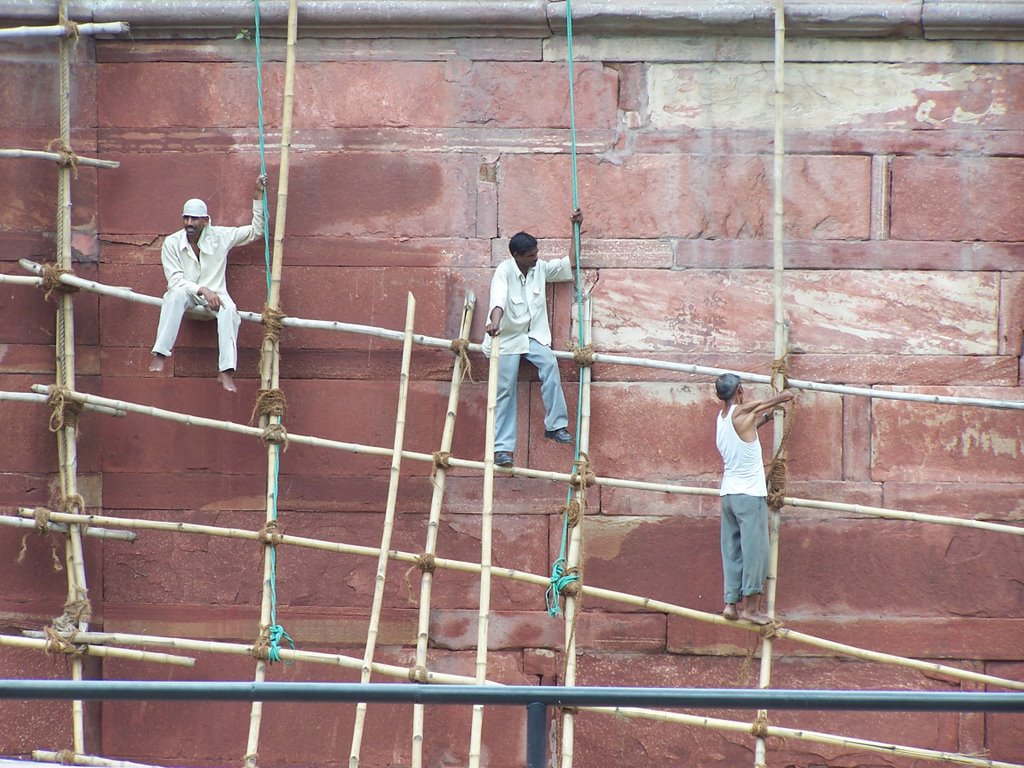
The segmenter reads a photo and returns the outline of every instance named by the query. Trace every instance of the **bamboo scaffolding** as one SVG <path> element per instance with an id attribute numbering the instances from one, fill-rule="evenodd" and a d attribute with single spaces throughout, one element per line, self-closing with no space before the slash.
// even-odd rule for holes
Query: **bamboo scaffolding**
<path id="1" fill-rule="evenodd" d="M 912 512 L 873 506 L 790 497 L 785 497 L 785 504 L 789 506 L 848 513 L 878 518 L 922 522 L 984 530 L 1014 535 L 1024 535 L 1024 526 Z M 75 401 L 200 427 L 218 429 L 228 432 L 258 438 L 263 434 L 261 429 L 233 422 L 205 418 L 159 408 L 72 391 L 65 395 Z M 686 495 L 716 497 L 720 494 L 717 488 L 698 487 L 596 476 L 593 484 L 600 486 Z M 289 443 L 326 448 L 359 454 L 391 457 L 392 449 L 288 433 Z M 496 468 L 497 472 L 516 477 L 527 477 L 561 483 L 571 482 L 572 476 L 567 473 L 514 467 L 510 468 Z M 450 467 L 477 470 L 483 470 L 484 462 L 451 457 L 448 461 Z M 434 463 L 432 454 L 402 450 L 403 459 Z M 46 393 L 50 391 L 46 385 L 32 385 L 33 392 Z"/>
<path id="2" fill-rule="evenodd" d="M 163 768 L 162 766 L 110 759 L 97 756 L 75 754 L 70 756 L 65 753 L 41 750 L 33 750 L 32 756 L 35 761 L 88 766 L 98 766 L 104 768 Z"/>
<path id="3" fill-rule="evenodd" d="M 485 684 L 487 671 L 492 565 L 493 497 L 495 464 L 494 455 L 496 436 L 496 407 L 500 352 L 500 334 L 491 337 L 488 378 L 487 399 L 481 520 L 481 548 L 477 643 L 475 667 L 475 682 L 479 685 Z M 483 718 L 483 704 L 474 704 L 472 711 L 469 757 L 469 768 L 479 768 L 481 761 Z"/>
<path id="4" fill-rule="evenodd" d="M 0 401 L 11 401 L 30 402 L 40 404 L 47 404 L 48 400 L 48 395 L 33 392 L 28 393 L 0 391 Z M 114 417 L 123 418 L 127 416 L 127 412 L 122 410 L 112 409 L 105 406 L 90 405 L 83 406 L 84 410 Z"/>
<path id="5" fill-rule="evenodd" d="M 785 739 L 793 739 L 815 743 L 886 754 L 892 757 L 903 757 L 934 761 L 943 761 L 982 768 L 1024 768 L 1021 764 L 997 761 L 960 754 L 898 745 L 855 738 L 841 737 L 820 732 L 767 725 L 767 735 Z M 751 723 L 745 722 L 639 708 L 616 707 L 580 707 L 581 711 L 615 715 L 621 717 L 650 720 L 668 723 L 707 728 L 742 734 L 751 734 Z"/>
<path id="6" fill-rule="evenodd" d="M 67 162 L 66 156 L 54 152 L 17 149 L 0 149 L 0 158 L 14 158 L 39 159 L 63 163 Z M 74 164 L 80 166 L 114 169 L 120 167 L 119 161 L 103 160 L 83 157 L 74 155 Z"/>
<path id="7" fill-rule="evenodd" d="M 190 667 L 195 666 L 195 659 L 181 656 L 122 648 L 112 648 L 104 646 L 87 644 L 78 647 L 74 650 L 56 652 L 64 653 L 74 659 L 78 658 L 79 652 L 90 656 L 122 659 L 126 660 L 159 663 L 177 666 Z M 0 646 L 47 651 L 49 653 L 55 652 L 50 648 L 50 640 L 44 638 L 28 637 L 0 634 Z M 73 646 L 76 641 L 71 640 Z"/>
<path id="8" fill-rule="evenodd" d="M 85 528 L 84 535 L 96 538 L 133 541 L 137 539 L 137 535 L 129 531 L 112 530 L 101 528 Z M 17 517 L 12 517 L 0 514 L 0 525 L 29 529 L 33 529 L 37 526 L 34 521 Z M 49 529 L 56 533 L 67 534 L 69 529 L 68 524 L 58 523 L 49 523 Z M 31 516 L 34 510 L 27 510 Z M 18 508 L 20 512 L 26 508 Z"/>
<path id="9" fill-rule="evenodd" d="M 983 398 L 936 395 L 825 383 L 793 378 L 788 378 L 787 383 L 790 388 L 836 394 L 868 397 L 874 399 L 1008 410 L 1024 410 L 1024 400 L 1002 400 Z M 593 359 L 595 363 L 633 366 L 713 378 L 723 373 L 734 373 L 746 382 L 770 385 L 772 376 L 721 368 L 658 360 L 650 358 L 594 352 Z M 281 321 L 285 327 L 343 332 L 401 342 L 402 332 L 378 327 L 334 321 L 325 321 L 286 317 Z M 138 293 L 128 288 L 115 288 L 65 274 L 59 276 L 60 281 L 81 289 L 131 301 L 157 306 L 162 304 L 161 298 Z M 449 349 L 452 340 L 418 334 L 414 334 L 414 343 L 430 348 Z M 42 266 L 27 259 L 20 259 L 18 263 L 28 270 L 41 275 Z M 262 316 L 256 312 L 238 310 L 243 321 L 262 322 Z M 556 358 L 568 360 L 574 359 L 571 352 L 552 350 Z M 481 344 L 470 344 L 467 350 L 482 354 Z M 8 275 L 0 274 L 0 283 L 7 282 Z M 202 316 L 202 312 L 192 311 L 193 316 Z"/>
<path id="10" fill-rule="evenodd" d="M 393 449 L 388 491 L 375 579 L 375 584 L 360 679 L 363 684 L 369 683 L 371 676 L 371 665 L 375 651 L 384 596 L 389 559 L 389 553 L 395 518 L 405 431 L 412 349 L 412 336 L 414 325 L 416 303 L 411 291 L 407 296 L 407 307 L 405 327 L 405 342 L 403 349 Z M 356 708 L 349 762 L 349 768 L 358 768 L 363 734 L 368 706 L 366 702 L 358 702 Z"/>
<path id="11" fill-rule="evenodd" d="M 802 633 L 785 627 L 778 627 L 776 637 L 829 651 L 836 654 L 868 661 L 912 668 L 922 672 L 1014 689 L 1024 690 L 1024 682 L 864 649 Z M 261 532 L 194 524 L 88 515 L 77 516 L 54 512 L 52 519 L 58 522 L 78 522 L 93 525 L 223 536 L 257 541 L 261 540 Z M 758 633 L 760 628 L 750 623 L 728 621 L 719 614 L 705 612 L 618 591 L 582 584 L 581 589 L 584 595 L 642 608 L 651 611 L 750 632 Z M 375 557 L 379 555 L 379 548 L 337 543 L 282 534 L 281 545 L 291 545 L 339 553 Z M 492 576 L 548 588 L 550 577 L 492 565 Z M 473 574 L 481 573 L 481 564 L 436 557 L 434 563 L 437 568 Z M 420 555 L 414 553 L 391 550 L 388 557 L 410 564 L 416 563 Z M 285 659 L 286 648 L 280 652 Z"/>
<path id="12" fill-rule="evenodd" d="M 775 0 L 774 19 L 774 131 L 773 154 L 773 229 L 774 343 L 773 390 L 780 391 L 785 387 L 785 375 L 779 364 L 786 360 L 789 344 L 784 298 L 784 279 L 785 271 L 783 241 L 784 208 L 783 187 L 784 176 L 785 38 L 785 13 L 784 0 Z M 776 605 L 781 527 L 781 508 L 773 508 L 770 513 L 768 574 L 765 583 L 766 613 L 773 622 L 776 618 Z M 773 654 L 773 644 L 771 636 L 764 636 L 757 687 L 764 689 L 770 688 Z M 777 409 L 774 414 L 773 456 L 784 462 L 783 437 L 785 429 L 785 415 Z M 767 768 L 767 738 L 755 734 L 754 768 Z M 768 710 L 760 709 L 757 713 L 757 720 L 767 720 Z"/>
<path id="13" fill-rule="evenodd" d="M 417 670 L 426 670 L 433 572 L 424 562 L 421 570 L 415 666 Z M 427 532 L 424 550 L 424 561 L 435 558 L 441 510 L 446 487 L 447 469 L 443 462 L 436 462 L 430 508 L 428 516 Z M 454 362 L 448 402 L 439 451 L 440 456 L 449 456 L 453 441 L 461 384 L 467 372 L 463 357 L 457 353 Z M 413 709 L 413 719 L 411 757 L 411 768 L 423 768 L 425 706 L 415 702 Z M 459 334 L 461 339 L 468 339 L 475 307 L 475 296 L 470 292 L 464 302 Z"/>
<path id="14" fill-rule="evenodd" d="M 90 22 L 78 23 L 70 22 L 66 24 L 43 26 L 24 26 L 0 29 L 0 39 L 7 39 L 37 37 L 59 37 L 72 40 L 76 37 L 102 35 L 118 35 L 130 32 L 130 24 L 126 22 L 106 22 L 96 23 Z"/>
<path id="15" fill-rule="evenodd" d="M 121 633 L 85 632 L 73 636 L 70 642 L 85 642 L 98 647 L 109 645 L 132 645 L 166 647 L 193 652 L 202 652 L 225 655 L 251 656 L 254 645 L 219 641 L 205 641 L 186 638 Z M 282 660 L 315 663 L 355 670 L 362 668 L 363 661 L 359 658 L 337 654 L 282 648 L 280 652 Z M 427 672 L 427 682 L 435 684 L 464 685 L 476 682 L 473 677 L 445 673 Z M 391 678 L 408 679 L 410 669 L 402 666 L 372 662 L 373 672 Z M 43 636 L 42 632 L 27 630 L 22 633 L 28 637 Z M 495 682 L 488 681 L 492 685 L 501 685 Z"/>
<path id="16" fill-rule="evenodd" d="M 289 153 L 291 138 L 295 75 L 295 47 L 297 36 L 298 6 L 297 0 L 290 0 L 288 14 L 279 175 L 273 251 L 269 281 L 267 305 L 268 311 L 278 311 L 280 306 L 280 289 L 283 264 L 283 243 L 286 222 L 289 176 Z M 275 612 L 276 591 L 275 584 L 276 553 L 273 544 L 266 542 L 264 546 L 264 573 L 260 620 L 260 630 L 269 632 Z M 280 342 L 278 336 L 265 332 L 261 357 L 261 385 L 264 390 L 279 390 Z M 267 496 L 266 525 L 276 522 L 280 445 L 267 441 Z M 263 707 L 263 702 L 253 701 L 251 710 L 246 752 L 243 763 L 246 768 L 256 768 Z M 268 661 L 258 657 L 255 672 L 255 683 L 265 681 Z M 282 416 L 272 416 L 267 421 L 280 426 Z"/>

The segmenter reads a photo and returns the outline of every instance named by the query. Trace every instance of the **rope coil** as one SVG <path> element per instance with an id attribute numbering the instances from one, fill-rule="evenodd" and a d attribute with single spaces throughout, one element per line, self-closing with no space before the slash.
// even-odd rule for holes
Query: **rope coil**
<path id="1" fill-rule="evenodd" d="M 567 345 L 568 349 L 572 352 L 575 364 L 580 367 L 591 367 L 594 362 L 594 351 L 593 344 L 587 344 L 579 347 L 575 342 L 571 341 Z"/>
<path id="2" fill-rule="evenodd" d="M 59 138 L 53 138 L 47 145 L 47 151 L 54 152 L 60 156 L 57 164 L 62 167 L 71 167 L 74 179 L 78 180 L 78 167 L 80 158 L 66 143 Z M 77 39 L 77 25 L 75 25 L 75 36 Z M 55 150 L 54 145 L 58 145 Z"/>
<path id="3" fill-rule="evenodd" d="M 259 537 L 260 541 L 269 546 L 274 547 L 278 546 L 283 540 L 283 534 L 275 520 L 268 520 L 259 532 Z"/>
<path id="4" fill-rule="evenodd" d="M 574 498 L 560 508 L 560 514 L 564 515 L 568 515 L 567 523 L 570 528 L 574 528 L 581 523 L 583 511 L 580 502 Z"/>
<path id="5" fill-rule="evenodd" d="M 596 480 L 596 474 L 590 469 L 589 458 L 586 453 L 581 451 L 578 459 L 574 461 L 573 468 L 570 479 L 570 484 L 579 490 L 582 490 L 595 484 Z"/>
<path id="6" fill-rule="evenodd" d="M 769 722 L 766 716 L 760 715 L 753 721 L 751 728 L 751 734 L 758 738 L 764 739 L 768 737 L 769 733 Z"/>
<path id="7" fill-rule="evenodd" d="M 258 637 L 251 650 L 251 655 L 258 660 L 266 661 L 273 663 L 283 661 L 280 653 L 282 640 L 286 640 L 293 651 L 296 647 L 294 641 L 281 625 L 274 624 L 269 626 L 264 625 Z M 285 666 L 290 666 L 292 662 L 288 661 Z"/>
<path id="8" fill-rule="evenodd" d="M 410 682 L 424 684 L 429 683 L 429 673 L 425 666 L 417 665 L 410 668 L 408 672 L 408 678 Z"/>
<path id="9" fill-rule="evenodd" d="M 434 573 L 436 569 L 436 562 L 434 553 L 425 552 L 423 554 L 417 555 L 414 562 L 414 566 L 418 568 L 425 573 Z"/>
<path id="10" fill-rule="evenodd" d="M 432 453 L 433 464 L 430 476 L 431 482 L 433 482 L 437 475 L 438 471 L 442 469 L 446 470 L 450 468 L 451 451 L 438 451 Z"/>
<path id="11" fill-rule="evenodd" d="M 84 404 L 70 398 L 70 388 L 55 385 L 50 387 L 47 404 L 53 409 L 49 421 L 49 429 L 53 434 L 65 428 L 76 428 L 79 415 L 83 409 Z"/>
<path id="12" fill-rule="evenodd" d="M 767 472 L 768 507 L 776 511 L 784 506 L 787 488 L 788 471 L 784 452 L 793 427 L 794 420 L 792 408 L 784 411 L 784 421 L 783 434 L 778 447 L 769 465 Z"/>
<path id="13" fill-rule="evenodd" d="M 267 443 L 283 446 L 283 449 L 286 451 L 288 447 L 288 438 L 287 431 L 283 425 L 279 423 L 274 423 L 268 425 L 261 433 L 260 439 Z"/>
<path id="14" fill-rule="evenodd" d="M 262 389 L 257 390 L 257 397 L 249 423 L 252 424 L 256 423 L 264 417 L 283 417 L 287 408 L 286 397 L 281 389 L 274 388 Z"/>
<path id="15" fill-rule="evenodd" d="M 459 338 L 451 340 L 450 349 L 457 356 L 462 367 L 463 375 L 468 377 L 471 382 L 475 382 L 472 372 L 471 362 L 468 355 L 468 351 L 470 343 L 469 339 Z"/>

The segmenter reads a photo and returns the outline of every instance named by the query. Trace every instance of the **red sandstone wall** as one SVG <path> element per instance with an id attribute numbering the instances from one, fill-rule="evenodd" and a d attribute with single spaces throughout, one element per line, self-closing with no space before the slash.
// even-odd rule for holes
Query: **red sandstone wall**
<path id="1" fill-rule="evenodd" d="M 1018 400 L 1024 289 L 1023 66 L 975 48 L 892 47 L 850 44 L 868 61 L 835 65 L 809 43 L 787 70 L 797 104 L 787 140 L 787 310 L 791 320 L 794 377 Z M 401 328 L 407 290 L 417 295 L 417 332 L 453 337 L 466 291 L 486 297 L 490 270 L 504 257 L 506 236 L 523 227 L 540 236 L 546 256 L 565 253 L 570 196 L 565 77 L 559 46 L 538 39 L 322 40 L 301 40 L 281 305 L 288 314 Z M 768 82 L 763 50 L 703 39 L 682 54 L 665 41 L 584 44 L 576 71 L 585 262 L 595 298 L 595 342 L 599 349 L 767 373 L 772 353 L 770 127 L 749 94 Z M 243 223 L 258 162 L 252 45 L 242 40 L 79 42 L 72 100 L 75 150 L 121 161 L 118 171 L 80 170 L 73 194 L 77 274 L 152 294 L 163 291 L 158 248 L 186 196 L 205 196 L 217 223 Z M 787 626 L 835 640 L 1024 680 L 1024 543 L 1020 538 L 787 508 L 782 529 L 778 608 Z M 798 400 L 790 463 L 792 495 L 1003 521 L 1020 520 L 1024 415 L 804 393 Z M 88 507 L 106 514 L 257 528 L 264 518 L 265 452 L 258 441 L 137 417 L 84 419 L 78 466 Z M 87 558 L 95 628 L 251 642 L 259 615 L 261 552 L 250 543 L 145 532 L 134 545 L 89 543 Z M 715 500 L 605 489 L 591 494 L 585 531 L 586 582 L 709 611 L 721 609 Z M 237 398 L 216 387 L 213 328 L 193 323 L 183 330 L 168 376 L 145 371 L 157 315 L 153 309 L 80 293 L 75 299 L 79 389 L 240 423 L 248 421 L 256 388 L 259 332 L 243 327 Z M 599 474 L 714 485 L 720 469 L 712 435 L 713 393 L 708 380 L 642 369 L 599 365 L 594 369 L 592 459 Z M 396 345 L 358 337 L 285 331 L 282 362 L 290 431 L 386 447 L 392 442 L 399 356 Z M 589 600 L 579 624 L 580 684 L 739 686 L 748 635 Z M 247 704 L 90 704 L 88 742 L 97 754 L 170 764 L 237 765 L 246 745 Z M 286 532 L 369 546 L 379 543 L 388 462 L 293 446 L 282 458 L 280 514 Z M 284 549 L 279 556 L 280 619 L 302 647 L 361 655 L 375 566 L 368 560 Z M 1024 752 L 1024 724 L 1010 716 L 777 713 L 772 723 L 1017 761 Z M 580 715 L 577 766 L 750 765 L 752 738 Z M 498 581 L 494 586 L 490 676 L 507 683 L 558 682 L 563 625 L 545 615 L 540 591 Z M 40 148 L 57 133 L 54 43 L 21 43 L 0 48 L 0 146 Z M 496 484 L 495 564 L 546 574 L 560 537 L 561 485 L 500 477 Z M 3 270 L 18 274 L 17 257 L 52 255 L 56 171 L 43 163 L 4 159 L 6 199 L 0 213 Z M 0 284 L 0 388 L 19 391 L 53 376 L 53 307 L 32 289 Z M 348 753 L 352 707 L 268 706 L 259 756 L 265 765 L 340 764 Z M 42 627 L 61 610 L 66 586 L 44 542 L 31 538 L 25 563 L 14 565 L 22 535 L 0 528 L 0 624 L 5 632 Z M 51 496 L 56 454 L 44 407 L 0 404 L 5 430 L 0 456 L 0 504 L 44 505 Z M 828 658 L 802 646 L 778 643 L 773 686 L 949 690 L 975 688 L 892 668 Z M 477 591 L 472 578 L 437 573 L 430 669 L 473 674 Z M 406 446 L 429 453 L 439 444 L 451 359 L 448 353 L 415 352 Z M 0 755 L 70 746 L 69 706 L 0 701 Z M 450 480 L 438 552 L 468 561 L 479 558 L 479 477 L 457 472 Z M 191 673 L 125 662 L 89 662 L 87 674 L 110 679 L 251 679 L 251 660 L 202 654 Z M 399 566 L 391 565 L 379 659 L 410 665 L 416 615 Z M 409 754 L 410 710 L 374 705 L 363 752 L 365 766 L 405 765 Z M 430 496 L 429 467 L 405 462 L 394 548 L 421 551 Z M 542 440 L 538 383 L 522 377 L 519 464 L 565 471 L 571 454 Z M 433 708 L 428 716 L 427 765 L 462 765 L 468 742 L 469 710 Z M 770 761 L 778 765 L 909 765 L 885 757 L 773 740 Z M 491 710 L 485 720 L 488 766 L 521 765 L 524 733 L 520 715 Z M 479 360 L 477 381 L 464 386 L 453 453 L 481 457 L 486 393 Z M 265 291 L 262 246 L 236 250 L 228 280 L 239 307 L 259 310 Z M 35 653 L 0 650 L 0 675 L 63 678 L 64 665 Z M 282 47 L 269 43 L 265 80 L 270 142 L 279 128 Z M 274 680 L 355 680 L 329 667 L 273 667 Z M 554 295 L 556 346 L 569 339 L 570 295 Z M 851 97 L 837 85 L 822 107 L 807 95 L 844 77 L 868 83 Z M 574 369 L 564 368 L 574 416 Z"/>

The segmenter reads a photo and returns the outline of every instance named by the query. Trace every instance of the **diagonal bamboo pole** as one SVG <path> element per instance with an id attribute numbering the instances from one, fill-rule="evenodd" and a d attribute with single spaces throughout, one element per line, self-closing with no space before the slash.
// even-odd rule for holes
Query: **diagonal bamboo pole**
<path id="1" fill-rule="evenodd" d="M 415 666 L 417 677 L 426 671 L 433 570 L 426 562 L 420 562 L 421 572 Z M 451 383 L 449 397 L 439 453 L 443 456 L 450 455 L 462 381 L 467 373 L 468 359 L 456 354 Z M 433 559 L 436 553 L 440 516 L 446 484 L 447 470 L 443 463 L 436 463 L 431 502 L 428 518 L 426 540 L 424 550 L 424 560 Z M 411 768 L 423 768 L 425 706 L 416 702 L 413 709 L 413 729 L 411 759 Z M 465 299 L 459 333 L 461 339 L 468 339 L 475 306 L 475 297 L 471 292 Z"/>
<path id="2" fill-rule="evenodd" d="M 483 489 L 482 496 L 480 582 L 475 682 L 479 685 L 485 684 L 487 671 L 492 565 L 492 534 L 493 522 L 494 454 L 496 435 L 495 420 L 500 348 L 500 335 L 491 336 L 487 397 L 487 414 L 485 435 Z M 481 751 L 483 720 L 483 704 L 473 705 L 470 737 L 469 768 L 479 768 L 481 764 Z"/>
<path id="3" fill-rule="evenodd" d="M 284 87 L 282 113 L 281 150 L 271 272 L 268 283 L 267 310 L 279 310 L 281 277 L 283 266 L 283 244 L 286 220 L 289 176 L 289 154 L 291 138 L 295 75 L 295 47 L 297 35 L 298 7 L 297 0 L 289 0 Z M 268 541 L 264 547 L 264 568 L 260 620 L 260 631 L 270 634 L 276 619 L 276 552 L 272 543 Z M 261 389 L 276 391 L 279 387 L 280 354 L 278 337 L 265 332 L 261 358 Z M 276 523 L 280 445 L 267 440 L 267 501 L 266 524 Z M 243 762 L 245 768 L 256 768 L 258 757 L 258 747 L 262 718 L 263 702 L 254 701 L 251 710 L 247 747 Z M 268 660 L 260 658 L 256 661 L 255 682 L 265 681 Z M 277 426 L 281 424 L 281 416 L 271 416 L 269 421 Z"/>
<path id="4" fill-rule="evenodd" d="M 936 395 L 843 385 L 789 378 L 789 388 L 845 395 L 861 396 L 875 399 L 1008 410 L 1024 410 L 1024 400 L 1000 400 L 984 398 Z M 595 363 L 627 365 L 714 378 L 723 373 L 734 373 L 745 382 L 771 384 L 771 376 L 727 369 L 624 355 L 594 352 L 593 359 Z M 402 332 L 378 327 L 334 321 L 326 321 L 287 317 L 281 322 L 285 327 L 324 330 L 370 336 L 400 342 L 402 338 Z M 163 299 L 135 292 L 128 288 L 112 288 L 96 282 L 84 280 L 73 275 L 61 275 L 58 279 L 62 282 L 86 290 L 159 307 Z M 417 334 L 413 336 L 415 343 L 432 348 L 450 348 L 451 340 Z M 19 263 L 26 269 L 37 274 L 42 274 L 42 265 L 20 258 Z M 262 317 L 258 313 L 239 310 L 243 321 L 262 322 Z M 553 349 L 555 358 L 573 360 L 573 353 Z M 468 351 L 482 352 L 481 344 L 470 344 Z M 13 282 L 12 276 L 0 274 L 0 283 Z M 214 317 L 192 309 L 193 316 Z"/>
<path id="5" fill-rule="evenodd" d="M 565 669 L 563 686 L 576 686 L 577 657 L 576 628 L 579 614 L 582 609 L 580 598 L 576 593 L 570 592 L 565 599 Z M 573 501 L 579 505 L 578 523 L 572 528 L 566 562 L 568 572 L 576 572 L 581 583 L 583 578 L 583 528 L 586 506 L 586 486 L 584 473 L 580 472 L 581 482 L 573 487 Z M 581 373 L 579 452 L 582 457 L 589 454 L 591 399 L 591 369 L 583 366 Z M 570 708 L 562 711 L 561 768 L 572 768 L 574 756 L 574 716 Z M 583 330 L 583 346 L 592 344 L 592 300 L 589 296 L 581 305 L 583 315 L 576 319 Z M 564 514 L 571 514 L 568 508 Z"/>
<path id="6" fill-rule="evenodd" d="M 777 637 L 853 658 L 914 669 L 926 673 L 1024 691 L 1024 682 L 975 672 L 945 665 L 868 650 L 802 633 L 786 627 L 779 627 L 774 630 Z M 627 593 L 583 584 L 580 589 L 584 595 L 723 627 L 757 633 L 761 628 L 745 622 L 730 622 L 717 613 L 710 613 Z M 52 519 L 59 522 L 75 522 L 83 524 L 190 533 L 253 540 L 261 540 L 260 532 L 203 525 L 91 515 L 76 516 L 54 512 Z M 283 534 L 281 544 L 355 555 L 377 557 L 381 551 L 377 548 L 337 543 Z M 492 565 L 491 572 L 493 576 L 546 588 L 550 585 L 550 577 Z M 478 575 L 482 569 L 479 563 L 435 557 L 435 567 Z M 416 563 L 419 554 L 391 550 L 388 557 L 409 564 Z M 286 651 L 282 648 L 281 653 L 284 658 Z"/>
<path id="7" fill-rule="evenodd" d="M 360 678 L 362 684 L 370 682 L 372 663 L 375 651 L 384 597 L 390 546 L 394 526 L 405 432 L 413 333 L 416 303 L 412 293 L 407 293 L 406 334 L 401 368 L 395 433 L 388 492 L 375 580 L 375 586 Z M 356 709 L 349 763 L 349 768 L 359 768 L 361 746 L 368 706 L 366 702 L 358 702 Z"/>
<path id="8" fill-rule="evenodd" d="M 1014 535 L 1024 535 L 1024 526 L 919 513 L 873 506 L 790 497 L 785 497 L 784 503 L 789 506 L 855 514 L 886 519 L 922 522 L 977 529 Z M 159 408 L 72 391 L 66 394 L 68 398 L 80 402 L 200 427 L 218 429 L 259 439 L 262 435 L 262 429 L 232 422 L 205 418 Z M 594 485 L 674 494 L 717 497 L 718 489 L 597 476 L 594 480 Z M 290 443 L 326 448 L 360 454 L 390 457 L 392 452 L 389 448 L 370 446 L 290 433 L 288 439 Z M 570 482 L 572 477 L 569 473 L 515 467 L 495 469 L 503 474 L 516 477 L 528 477 L 562 483 Z M 450 467 L 483 470 L 483 462 L 452 457 L 448 461 Z M 434 463 L 432 454 L 411 451 L 402 451 L 403 459 Z M 50 393 L 47 385 L 32 385 L 32 391 L 40 393 Z M 0 390 L 0 400 L 4 399 L 5 393 Z"/>

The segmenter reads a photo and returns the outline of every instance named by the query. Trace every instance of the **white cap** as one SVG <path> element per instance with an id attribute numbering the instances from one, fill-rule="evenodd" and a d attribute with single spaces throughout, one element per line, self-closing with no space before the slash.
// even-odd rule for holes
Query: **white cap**
<path id="1" fill-rule="evenodd" d="M 209 216 L 206 203 L 200 199 L 194 198 L 186 201 L 183 207 L 182 216 L 197 217 L 203 217 L 208 218 Z"/>

